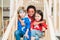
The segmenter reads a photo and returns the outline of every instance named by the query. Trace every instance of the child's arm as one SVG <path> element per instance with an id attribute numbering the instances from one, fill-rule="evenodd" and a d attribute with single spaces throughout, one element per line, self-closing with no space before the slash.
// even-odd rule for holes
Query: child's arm
<path id="1" fill-rule="evenodd" d="M 29 29 L 28 28 L 24 36 L 27 36 L 25 37 L 29 38 L 28 33 Z"/>
<path id="2" fill-rule="evenodd" d="M 42 23 L 43 30 L 44 32 L 47 28 L 47 24 L 46 23 Z"/>
<path id="3" fill-rule="evenodd" d="M 34 22 L 31 22 L 30 29 L 31 31 L 34 27 Z"/>
<path id="4" fill-rule="evenodd" d="M 42 23 L 46 23 L 46 22 L 45 18 L 44 20 L 39 22 L 39 24 Z"/>
<path id="5" fill-rule="evenodd" d="M 28 37 L 28 33 L 30 28 L 30 22 L 28 18 L 26 18 L 26 24 L 25 25 L 27 28 L 25 35 L 27 37 Z"/>
<path id="6" fill-rule="evenodd" d="M 34 22 L 34 26 L 35 25 L 42 23 L 46 23 L 46 20 L 45 20 L 38 22 Z"/>
<path id="7" fill-rule="evenodd" d="M 26 25 L 25 24 L 23 20 L 22 20 L 18 17 L 19 22 L 20 21 L 22 26 Z"/>

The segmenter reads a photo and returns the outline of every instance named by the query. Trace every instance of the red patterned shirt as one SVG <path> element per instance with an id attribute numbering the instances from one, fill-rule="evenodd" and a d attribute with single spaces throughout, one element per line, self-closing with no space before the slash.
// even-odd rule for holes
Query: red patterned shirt
<path id="1" fill-rule="evenodd" d="M 31 29 L 40 30 L 41 32 L 43 27 L 47 29 L 47 27 L 46 23 L 42 23 L 37 25 L 33 25 L 35 24 L 33 23 L 37 21 L 33 21 L 32 23 L 31 21 Z"/>

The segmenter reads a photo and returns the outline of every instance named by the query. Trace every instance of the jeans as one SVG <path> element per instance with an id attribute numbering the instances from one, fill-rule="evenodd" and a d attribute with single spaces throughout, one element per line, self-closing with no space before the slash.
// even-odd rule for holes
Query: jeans
<path id="1" fill-rule="evenodd" d="M 35 37 L 35 40 L 39 40 L 39 39 L 42 35 L 43 33 L 39 30 L 31 30 L 31 36 Z"/>
<path id="2" fill-rule="evenodd" d="M 14 35 L 16 39 L 16 40 L 20 40 L 21 37 L 23 37 L 23 40 L 28 40 L 28 38 L 24 37 L 24 35 L 25 33 L 20 30 L 16 30 L 14 33 Z"/>

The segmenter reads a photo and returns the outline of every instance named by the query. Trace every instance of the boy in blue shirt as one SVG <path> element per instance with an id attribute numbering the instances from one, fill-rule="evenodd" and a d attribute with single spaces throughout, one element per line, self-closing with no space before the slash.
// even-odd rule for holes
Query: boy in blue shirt
<path id="1" fill-rule="evenodd" d="M 18 13 L 18 27 L 14 34 L 16 39 L 16 40 L 20 40 L 20 39 L 22 36 L 24 40 L 29 40 L 29 32 L 28 34 L 30 27 L 30 22 L 28 17 L 25 17 L 26 15 L 24 11 L 25 10 L 19 10 Z"/>

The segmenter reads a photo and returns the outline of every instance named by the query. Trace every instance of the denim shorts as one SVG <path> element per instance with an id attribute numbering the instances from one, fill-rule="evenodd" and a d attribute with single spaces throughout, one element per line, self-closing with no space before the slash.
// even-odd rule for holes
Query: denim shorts
<path id="1" fill-rule="evenodd" d="M 31 30 L 31 36 L 36 37 L 36 36 L 41 37 L 43 34 L 44 33 L 39 30 Z"/>

